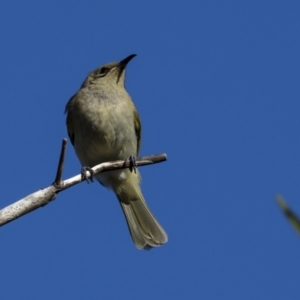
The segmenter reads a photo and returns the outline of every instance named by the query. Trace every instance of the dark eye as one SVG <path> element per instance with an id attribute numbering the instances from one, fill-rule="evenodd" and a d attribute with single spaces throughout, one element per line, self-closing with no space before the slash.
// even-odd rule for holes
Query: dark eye
<path id="1" fill-rule="evenodd" d="M 108 73 L 109 69 L 105 67 L 102 67 L 97 73 L 97 74 L 99 77 L 103 77 L 104 76 Z"/>

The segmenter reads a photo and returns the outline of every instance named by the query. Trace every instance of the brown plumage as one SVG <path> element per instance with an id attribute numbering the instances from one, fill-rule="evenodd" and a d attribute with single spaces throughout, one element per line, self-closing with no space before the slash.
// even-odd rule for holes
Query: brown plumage
<path id="1" fill-rule="evenodd" d="M 82 166 L 92 167 L 100 163 L 121 159 L 126 159 L 129 155 L 138 156 L 141 139 L 141 125 L 139 116 L 134 104 L 125 89 L 124 85 L 126 64 L 136 55 L 130 55 L 122 61 L 105 65 L 90 73 L 83 83 L 80 89 L 69 101 L 66 106 L 68 133 Z M 159 246 L 167 242 L 167 234 L 151 213 L 142 194 L 139 184 L 140 178 L 139 172 L 132 172 L 128 169 L 124 169 L 97 174 L 96 177 L 100 183 L 114 191 L 122 207 L 133 241 L 138 249 L 148 249 Z"/>

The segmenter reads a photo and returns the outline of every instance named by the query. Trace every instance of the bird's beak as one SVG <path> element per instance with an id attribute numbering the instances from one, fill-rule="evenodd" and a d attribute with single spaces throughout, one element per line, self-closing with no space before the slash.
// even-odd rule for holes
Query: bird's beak
<path id="1" fill-rule="evenodd" d="M 118 66 L 119 72 L 117 80 L 117 84 L 118 83 L 121 76 L 130 60 L 132 60 L 136 55 L 137 54 L 132 54 L 130 55 L 124 59 L 119 62 Z"/>
<path id="2" fill-rule="evenodd" d="M 136 56 L 136 54 L 132 54 L 130 55 L 124 59 L 119 62 L 119 65 L 120 69 L 124 70 L 126 66 L 129 62 L 131 60 Z"/>

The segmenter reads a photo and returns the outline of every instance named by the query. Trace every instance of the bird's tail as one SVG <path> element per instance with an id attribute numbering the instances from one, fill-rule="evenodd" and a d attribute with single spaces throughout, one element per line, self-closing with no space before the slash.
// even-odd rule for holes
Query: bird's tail
<path id="1" fill-rule="evenodd" d="M 150 249 L 153 247 L 157 247 L 162 245 L 168 241 L 168 237 L 165 231 L 152 214 L 148 207 L 140 189 L 138 182 L 132 182 L 131 180 L 124 183 L 121 187 L 119 186 L 115 191 L 117 196 L 119 200 L 126 219 L 131 236 L 137 248 L 142 249 Z"/>

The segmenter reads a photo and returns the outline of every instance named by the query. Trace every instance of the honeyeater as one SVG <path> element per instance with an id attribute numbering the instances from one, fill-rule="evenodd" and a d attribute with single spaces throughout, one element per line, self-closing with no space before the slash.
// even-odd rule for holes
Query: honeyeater
<path id="1" fill-rule="evenodd" d="M 66 119 L 68 133 L 83 170 L 104 162 L 127 159 L 129 156 L 132 161 L 138 155 L 141 141 L 141 122 L 135 106 L 124 85 L 125 77 L 125 69 L 129 61 L 137 55 L 133 54 L 120 61 L 106 64 L 89 73 L 76 94 L 71 97 L 66 106 L 67 120 Z M 121 169 L 100 173 L 94 176 L 104 186 L 113 190 L 117 197 L 126 219 L 131 236 L 137 248 L 146 249 L 163 245 L 168 239 L 166 232 L 154 217 L 146 203 L 140 188 L 140 176 L 138 170 L 126 169 Z"/>

